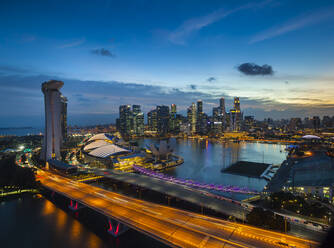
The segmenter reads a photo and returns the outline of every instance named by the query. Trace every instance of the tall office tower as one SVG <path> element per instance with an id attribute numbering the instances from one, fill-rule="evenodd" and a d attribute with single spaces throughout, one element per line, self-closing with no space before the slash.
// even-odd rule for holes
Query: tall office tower
<path id="1" fill-rule="evenodd" d="M 191 131 L 193 134 L 196 133 L 196 129 L 197 115 L 196 107 L 195 103 L 192 103 L 191 108 Z"/>
<path id="2" fill-rule="evenodd" d="M 141 112 L 139 112 L 139 113 L 133 116 L 133 126 L 134 124 L 133 130 L 135 135 L 140 136 L 144 135 L 144 114 Z"/>
<path id="3" fill-rule="evenodd" d="M 172 115 L 176 115 L 177 111 L 177 109 L 176 104 L 172 104 L 171 107 L 171 113 Z"/>
<path id="4" fill-rule="evenodd" d="M 238 97 L 235 97 L 234 100 L 234 109 L 231 109 L 230 114 L 230 127 L 232 131 L 240 131 L 241 129 L 242 116 L 240 106 L 240 101 Z"/>
<path id="5" fill-rule="evenodd" d="M 220 114 L 221 116 L 225 116 L 226 111 L 225 106 L 225 100 L 222 96 L 222 98 L 220 98 L 220 104 L 219 109 L 220 107 Z"/>
<path id="6" fill-rule="evenodd" d="M 171 110 L 169 122 L 169 131 L 173 133 L 176 133 L 178 129 L 177 114 L 177 109 L 175 104 L 172 104 L 171 106 Z"/>
<path id="7" fill-rule="evenodd" d="M 202 120 L 203 118 L 203 104 L 202 100 L 198 100 L 197 103 L 197 108 L 196 112 L 197 110 L 196 126 L 196 132 L 202 134 L 203 134 Z"/>
<path id="8" fill-rule="evenodd" d="M 44 95 L 45 109 L 45 129 L 43 147 L 41 154 L 41 159 L 45 161 L 52 159 L 61 159 L 60 154 L 60 148 L 66 131 L 63 130 L 67 119 L 66 114 L 66 110 L 67 104 L 59 89 L 65 84 L 61 81 L 51 80 L 42 84 L 41 89 Z"/>
<path id="9" fill-rule="evenodd" d="M 161 135 L 165 135 L 167 134 L 169 130 L 168 129 L 169 118 L 170 116 L 169 111 L 169 107 L 167 106 L 161 105 L 163 106 L 157 106 L 157 123 L 158 133 Z"/>
<path id="10" fill-rule="evenodd" d="M 312 122 L 313 126 L 313 129 L 318 130 L 320 127 L 320 122 L 321 124 L 319 116 L 313 116 Z"/>
<path id="11" fill-rule="evenodd" d="M 234 100 L 234 108 L 236 111 L 237 112 L 241 113 L 240 112 L 240 102 L 239 97 L 235 97 Z"/>
<path id="12" fill-rule="evenodd" d="M 132 108 L 132 120 L 131 133 L 136 134 L 134 135 L 142 136 L 144 133 L 144 115 L 141 111 L 141 109 L 140 105 L 133 105 Z"/>
<path id="13" fill-rule="evenodd" d="M 132 111 L 134 115 L 139 114 L 141 111 L 141 106 L 139 105 L 133 105 L 132 107 Z"/>
<path id="14" fill-rule="evenodd" d="M 157 111 L 158 110 L 154 109 L 149 112 L 148 112 L 147 116 L 148 122 L 148 126 L 150 131 L 157 131 Z"/>
<path id="15" fill-rule="evenodd" d="M 119 108 L 119 124 L 120 130 L 119 130 L 121 134 L 127 136 L 131 134 L 132 124 L 133 120 L 132 119 L 132 113 L 130 105 L 121 105 Z"/>

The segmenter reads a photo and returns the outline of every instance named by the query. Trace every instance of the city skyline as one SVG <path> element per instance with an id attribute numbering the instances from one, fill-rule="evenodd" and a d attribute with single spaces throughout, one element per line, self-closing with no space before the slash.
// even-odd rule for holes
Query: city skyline
<path id="1" fill-rule="evenodd" d="M 318 2 L 304 1 L 302 6 L 296 2 L 286 1 L 253 1 L 231 2 L 212 1 L 210 5 L 201 1 L 157 3 L 150 1 L 136 2 L 131 5 L 104 0 L 93 3 L 80 4 L 76 1 L 67 1 L 56 6 L 52 1 L 44 1 L 38 5 L 30 5 L 22 1 L 6 1 L 1 4 L 0 16 L 2 33 L 0 41 L 0 74 L 1 104 L 11 106 L 0 111 L 0 119 L 3 127 L 28 125 L 39 126 L 43 123 L 42 97 L 38 91 L 40 82 L 56 79 L 65 82 L 64 93 L 71 101 L 69 108 L 69 124 L 96 124 L 113 122 L 117 115 L 119 105 L 130 104 L 140 104 L 145 114 L 156 105 L 177 104 L 180 112 L 185 113 L 190 103 L 202 98 L 204 112 L 210 112 L 221 96 L 225 97 L 228 106 L 232 106 L 233 97 L 238 96 L 243 103 L 245 115 L 253 115 L 259 120 L 270 117 L 276 119 L 296 117 L 334 115 L 332 61 L 334 51 L 331 45 L 333 38 L 334 5 L 329 1 Z M 51 12 L 58 11 L 62 18 L 46 18 Z M 79 9 L 73 17 L 73 10 Z M 21 104 L 16 103 L 18 97 Z"/>

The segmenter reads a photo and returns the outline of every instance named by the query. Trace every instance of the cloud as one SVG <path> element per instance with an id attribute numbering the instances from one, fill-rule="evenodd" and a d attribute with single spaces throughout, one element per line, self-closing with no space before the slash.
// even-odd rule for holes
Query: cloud
<path id="1" fill-rule="evenodd" d="M 169 31 L 160 31 L 160 35 L 162 34 L 166 36 L 168 41 L 174 44 L 181 45 L 185 44 L 188 37 L 206 27 L 221 20 L 222 19 L 232 14 L 245 9 L 254 8 L 259 8 L 271 2 L 270 0 L 261 2 L 248 4 L 229 10 L 221 8 L 204 16 L 189 19 L 185 21 L 177 28 L 173 31 L 167 32 Z"/>
<path id="2" fill-rule="evenodd" d="M 101 49 L 94 49 L 91 51 L 92 53 L 97 55 L 111 57 L 115 57 L 115 55 L 109 51 L 110 50 L 103 48 L 99 48 Z"/>
<path id="3" fill-rule="evenodd" d="M 210 77 L 206 80 L 209 82 L 217 81 L 216 80 L 216 78 L 214 77 Z"/>
<path id="4" fill-rule="evenodd" d="M 262 41 L 276 37 L 284 34 L 290 32 L 318 23 L 327 19 L 334 16 L 334 9 L 333 7 L 331 8 L 311 13 L 290 21 L 280 26 L 274 27 L 267 30 L 254 36 L 249 42 L 250 43 L 254 43 Z"/>
<path id="5" fill-rule="evenodd" d="M 220 97 L 225 97 L 226 101 L 226 109 L 233 108 L 233 95 L 216 90 L 212 90 L 212 93 L 202 90 L 202 85 L 188 85 L 186 90 L 164 86 L 113 81 L 104 82 L 91 80 L 87 81 L 57 77 L 48 75 L 28 76 L 15 75 L 7 76 L 0 75 L 0 105 L 6 107 L 0 109 L 0 126 L 43 126 L 44 111 L 43 96 L 41 89 L 41 83 L 51 79 L 62 80 L 64 85 L 61 91 L 68 99 L 68 116 L 70 125 L 83 125 L 107 123 L 115 123 L 115 118 L 118 118 L 119 105 L 128 104 L 140 104 L 145 114 L 157 105 L 165 105 L 176 104 L 179 112 L 185 115 L 187 107 L 198 99 L 202 99 L 204 111 L 211 115 L 213 106 L 218 106 Z M 271 117 L 275 119 L 301 116 L 299 117 L 318 115 L 334 115 L 334 101 L 318 101 L 319 96 L 310 94 L 306 92 L 300 95 L 300 99 L 283 99 L 286 102 L 276 101 L 271 98 L 240 97 L 241 107 L 246 115 L 255 115 L 256 119 L 261 119 Z M 216 87 L 216 84 L 206 84 L 210 87 Z M 20 99 L 20 104 L 17 104 L 17 99 Z M 285 96 L 288 98 L 294 96 Z"/>
<path id="6" fill-rule="evenodd" d="M 82 45 L 84 42 L 85 44 L 86 39 L 85 38 L 81 38 L 83 39 L 73 41 L 62 45 L 58 48 L 67 48 L 76 47 Z"/>
<path id="7" fill-rule="evenodd" d="M 197 88 L 197 86 L 193 84 L 190 84 L 189 87 L 191 90 L 196 90 Z"/>
<path id="8" fill-rule="evenodd" d="M 25 69 L 20 67 L 7 65 L 0 65 L 0 72 L 9 73 L 13 73 L 22 74 L 31 72 L 31 70 Z"/>
<path id="9" fill-rule="evenodd" d="M 274 73 L 271 66 L 265 64 L 261 66 L 254 63 L 244 63 L 240 65 L 237 68 L 240 72 L 246 75 L 254 76 L 257 75 L 263 75 L 261 76 L 268 75 L 273 75 Z"/>

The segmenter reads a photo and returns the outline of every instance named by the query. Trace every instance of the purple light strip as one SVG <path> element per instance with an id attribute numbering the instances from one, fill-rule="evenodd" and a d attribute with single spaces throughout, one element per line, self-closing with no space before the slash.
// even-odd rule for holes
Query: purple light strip
<path id="1" fill-rule="evenodd" d="M 228 185 L 227 186 L 223 185 L 208 184 L 192 181 L 194 180 L 176 178 L 171 176 L 165 175 L 162 173 L 157 172 L 141 167 L 134 165 L 133 166 L 134 170 L 143 174 L 153 177 L 172 182 L 178 184 L 185 185 L 196 188 L 207 189 L 219 191 L 224 192 L 231 192 L 245 194 L 258 194 L 258 192 L 249 190 L 248 188 Z"/>

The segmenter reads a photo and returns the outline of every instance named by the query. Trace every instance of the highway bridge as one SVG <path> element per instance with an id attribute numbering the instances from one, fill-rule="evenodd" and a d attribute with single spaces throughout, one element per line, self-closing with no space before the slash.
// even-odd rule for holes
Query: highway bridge
<path id="1" fill-rule="evenodd" d="M 42 185 L 52 191 L 63 195 L 67 197 L 71 200 L 72 209 L 76 209 L 80 206 L 88 207 L 104 215 L 109 219 L 117 222 L 117 232 L 120 225 L 125 225 L 164 243 L 172 247 L 236 247 L 240 248 L 285 247 L 311 248 L 318 247 L 319 243 L 279 233 L 227 221 L 173 208 L 129 197 L 102 189 L 97 187 L 72 180 L 40 170 L 38 173 L 38 177 Z"/>

